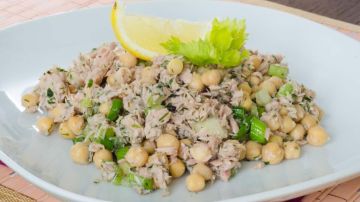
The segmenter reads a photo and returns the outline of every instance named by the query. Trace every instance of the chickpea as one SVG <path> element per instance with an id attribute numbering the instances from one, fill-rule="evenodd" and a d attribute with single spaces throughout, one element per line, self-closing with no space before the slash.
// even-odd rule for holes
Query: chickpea
<path id="1" fill-rule="evenodd" d="M 251 160 L 256 160 L 260 158 L 261 158 L 261 153 L 262 145 L 254 141 L 249 141 L 245 144 L 246 148 L 246 159 Z"/>
<path id="2" fill-rule="evenodd" d="M 192 173 L 200 175 L 206 180 L 211 180 L 213 176 L 213 172 L 212 171 L 208 166 L 203 163 L 199 163 L 197 164 L 193 167 L 193 168 L 191 172 Z"/>
<path id="3" fill-rule="evenodd" d="M 261 58 L 259 56 L 255 55 L 251 55 L 249 58 L 249 59 L 252 63 L 254 68 L 256 69 L 254 70 L 258 69 L 261 63 Z"/>
<path id="4" fill-rule="evenodd" d="M 279 146 L 282 146 L 283 144 L 283 138 L 281 136 L 277 135 L 271 135 L 269 139 L 269 142 L 273 142 L 279 144 Z"/>
<path id="5" fill-rule="evenodd" d="M 269 80 L 270 78 L 270 76 L 268 75 L 264 75 L 263 78 L 264 82 L 265 80 Z M 275 84 L 274 83 L 274 85 L 275 85 Z"/>
<path id="6" fill-rule="evenodd" d="M 109 112 L 111 108 L 111 102 L 107 101 L 109 102 L 105 102 L 101 103 L 101 105 L 99 107 L 99 112 L 102 114 L 106 116 Z"/>
<path id="7" fill-rule="evenodd" d="M 276 87 L 273 82 L 272 82 L 268 80 L 267 80 L 263 82 L 262 82 L 259 87 L 261 88 L 259 89 L 265 89 L 272 97 L 276 92 Z"/>
<path id="8" fill-rule="evenodd" d="M 202 81 L 201 80 L 201 76 L 195 73 L 192 75 L 192 79 L 189 85 L 190 88 L 197 91 L 202 91 L 204 87 L 204 85 Z"/>
<path id="9" fill-rule="evenodd" d="M 149 140 L 145 140 L 143 143 L 143 147 L 148 154 L 153 154 L 155 151 L 156 146 L 154 142 Z"/>
<path id="10" fill-rule="evenodd" d="M 203 143 L 195 143 L 190 149 L 190 155 L 198 162 L 206 162 L 212 157 L 211 152 L 207 144 Z"/>
<path id="11" fill-rule="evenodd" d="M 148 154 L 144 148 L 137 146 L 132 146 L 128 151 L 125 156 L 126 161 L 133 167 L 141 167 L 145 165 L 148 160 L 149 157 Z"/>
<path id="12" fill-rule="evenodd" d="M 265 122 L 270 129 L 270 130 L 275 131 L 279 129 L 281 124 L 280 121 L 279 117 L 278 116 L 276 117 L 271 117 L 265 120 Z"/>
<path id="13" fill-rule="evenodd" d="M 318 125 L 314 125 L 316 126 L 312 126 L 308 131 L 307 138 L 307 140 L 310 145 L 317 146 L 321 146 L 327 142 L 329 138 L 329 136 L 327 132 L 326 132 L 324 128 Z"/>
<path id="14" fill-rule="evenodd" d="M 26 108 L 28 108 L 33 107 L 38 105 L 39 101 L 39 95 L 36 93 L 27 93 L 29 94 L 24 94 L 22 97 L 22 105 Z"/>
<path id="15" fill-rule="evenodd" d="M 306 132 L 303 126 L 304 125 L 298 124 L 297 124 L 294 129 L 290 132 L 290 136 L 294 139 L 292 140 L 303 140 L 305 133 Z"/>
<path id="16" fill-rule="evenodd" d="M 72 146 L 70 152 L 71 157 L 74 162 L 80 164 L 88 164 L 89 162 L 89 154 L 88 145 L 84 143 L 79 142 Z"/>
<path id="17" fill-rule="evenodd" d="M 277 164 L 281 162 L 283 160 L 284 156 L 284 151 L 279 145 L 279 144 L 272 142 L 270 142 L 268 143 L 262 147 L 262 161 L 271 164 Z"/>
<path id="18" fill-rule="evenodd" d="M 67 122 L 62 122 L 59 127 L 59 132 L 62 137 L 66 139 L 72 139 L 76 136 L 74 135 L 76 134 L 72 133 L 67 124 Z"/>
<path id="19" fill-rule="evenodd" d="M 53 128 L 54 120 L 52 118 L 48 117 L 44 116 L 46 117 L 42 117 L 38 119 L 36 126 L 38 128 L 39 132 L 44 134 L 48 135 L 52 132 Z"/>
<path id="20" fill-rule="evenodd" d="M 173 59 L 168 63 L 167 68 L 168 73 L 172 75 L 177 75 L 181 73 L 183 69 L 183 64 L 182 60 L 176 58 L 174 59 Z"/>
<path id="21" fill-rule="evenodd" d="M 240 161 L 246 158 L 246 146 L 243 144 L 239 144 L 238 148 L 240 151 L 239 157 L 239 161 Z"/>
<path id="22" fill-rule="evenodd" d="M 213 69 L 214 70 L 209 70 L 205 72 L 201 75 L 201 80 L 204 85 L 209 86 L 214 85 L 218 85 L 220 83 L 222 78 L 221 73 L 219 70 Z"/>
<path id="23" fill-rule="evenodd" d="M 245 93 L 248 93 L 246 94 L 250 95 L 252 90 L 248 82 L 244 82 L 242 83 L 237 87 L 240 89 Z"/>
<path id="24" fill-rule="evenodd" d="M 142 69 L 141 74 L 141 82 L 144 84 L 151 84 L 151 85 L 156 83 L 155 73 L 153 69 L 151 68 L 153 67 L 146 67 Z"/>
<path id="25" fill-rule="evenodd" d="M 296 117 L 295 121 L 297 122 L 301 121 L 304 117 L 305 115 L 305 111 L 303 107 L 298 104 L 296 106 L 295 104 L 296 113 Z"/>
<path id="26" fill-rule="evenodd" d="M 58 119 L 62 118 L 61 117 L 64 113 L 66 109 L 66 107 L 64 103 L 60 103 L 58 104 L 57 104 L 54 108 L 49 111 L 49 117 L 53 118 L 55 122 Z"/>
<path id="27" fill-rule="evenodd" d="M 186 185 L 188 190 L 192 192 L 197 192 L 202 191 L 205 187 L 205 180 L 201 175 L 197 174 L 190 174 L 186 179 Z"/>
<path id="28" fill-rule="evenodd" d="M 184 174 L 185 170 L 185 166 L 183 162 L 179 159 L 178 159 L 173 163 L 171 163 L 169 169 L 171 176 L 176 178 L 180 177 Z"/>
<path id="29" fill-rule="evenodd" d="M 173 147 L 177 150 L 178 150 L 180 145 L 180 141 L 174 136 L 169 134 L 162 134 L 156 139 L 156 143 L 158 148 L 167 147 Z"/>
<path id="30" fill-rule="evenodd" d="M 136 66 L 137 62 L 137 58 L 131 54 L 127 52 L 123 52 L 123 53 L 118 54 L 118 57 L 122 65 L 128 67 L 132 67 Z"/>
<path id="31" fill-rule="evenodd" d="M 249 81 L 252 86 L 258 86 L 261 81 L 261 80 L 258 76 L 254 75 L 251 75 Z"/>
<path id="32" fill-rule="evenodd" d="M 106 81 L 109 85 L 113 87 L 116 86 L 116 81 L 114 75 L 109 75 L 106 80 Z"/>
<path id="33" fill-rule="evenodd" d="M 245 110 L 250 111 L 251 108 L 253 103 L 251 99 L 248 95 L 246 95 L 244 100 L 240 103 L 240 106 L 244 108 Z"/>
<path id="34" fill-rule="evenodd" d="M 305 130 L 309 130 L 309 128 L 318 124 L 318 120 L 313 116 L 309 114 L 306 114 L 302 120 L 301 119 L 301 124 L 304 126 Z"/>
<path id="35" fill-rule="evenodd" d="M 84 119 L 82 116 L 73 116 L 69 118 L 67 122 L 68 127 L 75 135 L 79 135 L 81 134 L 84 127 L 85 126 Z"/>
<path id="36" fill-rule="evenodd" d="M 285 116 L 283 117 L 282 118 L 282 123 L 281 121 L 280 131 L 285 133 L 289 133 L 291 131 L 295 128 L 296 124 L 289 116 Z"/>
<path id="37" fill-rule="evenodd" d="M 301 152 L 301 148 L 297 142 L 293 141 L 291 142 L 285 142 L 284 144 L 285 158 L 288 159 L 296 159 L 300 157 Z"/>
<path id="38" fill-rule="evenodd" d="M 163 133 L 168 134 L 175 136 L 176 138 L 177 134 L 173 129 L 165 129 L 165 132 Z"/>
<path id="39" fill-rule="evenodd" d="M 283 84 L 283 80 L 281 78 L 274 76 L 272 76 L 272 77 L 267 80 L 271 82 L 275 85 L 275 86 L 278 90 Z"/>
<path id="40" fill-rule="evenodd" d="M 113 161 L 113 157 L 111 152 L 110 151 L 105 149 L 101 149 L 101 150 L 96 151 L 93 157 L 93 161 L 98 169 L 99 168 L 100 168 L 102 163 L 105 161 Z"/>
<path id="41" fill-rule="evenodd" d="M 280 112 L 279 110 L 280 115 L 285 116 L 289 115 L 288 114 L 288 109 L 285 107 L 283 106 L 280 108 Z"/>

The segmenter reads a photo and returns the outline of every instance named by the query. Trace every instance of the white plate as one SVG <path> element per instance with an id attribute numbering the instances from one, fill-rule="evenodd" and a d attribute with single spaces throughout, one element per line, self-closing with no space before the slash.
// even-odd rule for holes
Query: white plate
<path id="1" fill-rule="evenodd" d="M 214 2 L 163 2 L 132 3 L 128 9 L 144 14 L 173 18 L 181 18 L 191 20 L 209 20 L 215 17 L 228 17 L 246 18 L 250 35 L 247 47 L 269 53 L 283 53 L 290 66 L 291 77 L 316 90 L 318 94 L 318 102 L 326 112 L 323 124 L 331 135 L 331 141 L 323 148 L 305 147 L 301 160 L 286 161 L 277 166 L 267 166 L 263 169 L 252 169 L 253 164 L 247 162 L 237 175 L 227 183 L 218 181 L 212 185 L 208 185 L 205 191 L 197 194 L 186 192 L 184 179 L 178 180 L 171 186 L 171 196 L 163 197 L 160 191 L 144 196 L 139 196 L 131 189 L 104 183 L 96 184 L 92 183 L 99 175 L 94 166 L 82 166 L 73 164 L 68 153 L 71 143 L 54 134 L 49 137 L 38 135 L 33 127 L 37 115 L 24 114 L 20 102 L 21 94 L 35 84 L 40 74 L 54 64 L 59 64 L 67 67 L 80 51 L 87 51 L 103 43 L 115 40 L 109 22 L 110 7 L 86 10 L 45 18 L 9 28 L 0 32 L 0 158 L 8 165 L 31 182 L 56 195 L 70 200 L 87 201 L 105 200 L 116 201 L 138 201 L 142 200 L 167 201 L 209 201 L 229 199 L 248 201 L 255 201 L 295 197 L 355 176 L 360 173 L 360 122 L 359 118 L 360 110 L 359 104 L 360 100 L 360 43 L 326 27 L 301 18 L 277 11 L 238 3 Z"/>

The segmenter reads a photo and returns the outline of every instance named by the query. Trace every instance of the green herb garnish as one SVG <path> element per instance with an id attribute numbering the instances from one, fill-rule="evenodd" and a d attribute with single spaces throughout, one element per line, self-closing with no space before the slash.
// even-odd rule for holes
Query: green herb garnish
<path id="1" fill-rule="evenodd" d="M 192 63 L 199 66 L 215 64 L 223 68 L 233 67 L 238 65 L 249 56 L 249 52 L 244 47 L 247 37 L 245 20 L 231 19 L 228 18 L 222 21 L 215 18 L 212 23 L 212 28 L 206 35 L 205 39 L 200 39 L 196 41 L 187 42 L 187 43 L 180 41 L 178 37 L 173 37 L 167 41 L 161 44 L 169 53 L 183 56 Z"/>

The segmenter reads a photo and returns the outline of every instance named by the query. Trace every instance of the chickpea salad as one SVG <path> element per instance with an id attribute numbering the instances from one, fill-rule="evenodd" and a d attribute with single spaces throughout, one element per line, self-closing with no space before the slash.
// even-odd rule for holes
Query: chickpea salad
<path id="1" fill-rule="evenodd" d="M 86 165 L 93 163 L 101 172 L 101 181 L 108 181 L 114 184 L 132 187 L 140 194 L 146 194 L 158 189 L 163 189 L 167 194 L 170 183 L 186 174 L 186 187 L 191 192 L 200 192 L 217 179 L 227 181 L 239 171 L 243 161 L 257 161 L 256 168 L 278 164 L 285 160 L 298 159 L 301 155 L 301 147 L 306 144 L 320 146 L 326 143 L 329 137 L 320 123 L 324 113 L 315 102 L 315 93 L 301 84 L 288 78 L 289 68 L 280 55 L 264 54 L 244 48 L 247 37 L 244 20 L 226 19 L 222 21 L 214 19 L 212 28 L 205 38 L 197 41 L 184 42 L 174 36 L 162 44 L 169 53 L 157 56 L 148 62 L 138 58 L 114 42 L 104 44 L 80 56 L 67 69 L 56 65 L 44 73 L 32 91 L 23 95 L 22 103 L 27 112 L 47 111 L 36 123 L 39 133 L 50 135 L 57 129 L 60 136 L 73 142 L 69 154 L 74 163 Z"/>

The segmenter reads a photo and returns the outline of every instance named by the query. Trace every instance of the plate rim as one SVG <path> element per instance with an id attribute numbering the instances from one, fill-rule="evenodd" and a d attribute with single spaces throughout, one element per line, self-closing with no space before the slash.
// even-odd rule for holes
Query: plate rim
<path id="1" fill-rule="evenodd" d="M 284 200 L 297 197 L 317 191 L 351 179 L 360 176 L 360 166 L 356 166 L 328 174 L 302 182 L 271 190 L 222 200 L 229 202 L 242 200 L 247 201 L 255 201 L 276 200 L 274 199 Z M 44 180 L 28 171 L 11 158 L 0 149 L 0 158 L 6 165 L 12 169 L 19 175 L 23 177 L 30 182 L 50 193 L 62 198 L 78 201 L 97 202 L 106 202 L 106 200 L 98 199 L 69 191 Z M 304 20 L 310 23 L 316 24 L 322 28 L 325 29 L 354 42 L 360 45 L 360 41 L 357 40 L 345 34 L 335 30 L 322 24 L 300 16 L 280 10 L 229 0 L 222 1 L 220 0 L 200 0 L 195 3 L 204 2 L 211 2 L 231 4 L 240 4 L 248 6 L 277 12 Z M 105 7 L 109 7 L 112 5 L 103 5 L 95 7 L 89 8 L 84 8 L 76 10 L 66 11 L 21 22 L 0 28 L 0 33 L 9 29 L 29 23 L 68 14 L 92 10 L 101 9 Z M 162 2 L 169 2 L 165 0 L 153 0 L 151 1 L 139 0 L 134 2 L 127 2 L 130 4 L 138 4 Z M 179 1 L 180 2 L 192 2 L 190 1 Z"/>

